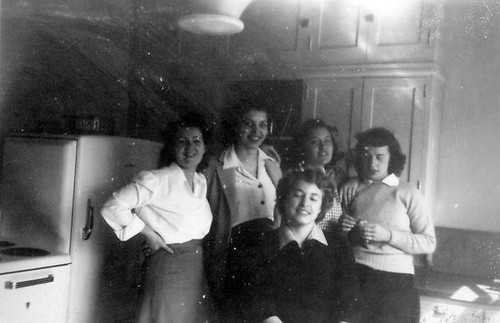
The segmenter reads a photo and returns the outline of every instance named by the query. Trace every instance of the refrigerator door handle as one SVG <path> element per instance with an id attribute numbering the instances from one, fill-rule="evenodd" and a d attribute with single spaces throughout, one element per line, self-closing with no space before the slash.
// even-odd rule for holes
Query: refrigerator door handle
<path id="1" fill-rule="evenodd" d="M 88 199 L 87 206 L 87 215 L 85 225 L 83 229 L 82 230 L 82 240 L 87 240 L 89 239 L 93 229 L 94 223 L 94 209 L 91 203 L 91 199 Z"/>

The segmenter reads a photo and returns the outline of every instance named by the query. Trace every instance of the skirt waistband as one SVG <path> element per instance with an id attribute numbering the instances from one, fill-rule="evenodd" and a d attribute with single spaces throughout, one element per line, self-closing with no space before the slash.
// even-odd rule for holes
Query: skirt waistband
<path id="1" fill-rule="evenodd" d="M 175 254 L 179 254 L 197 252 L 201 252 L 202 250 L 202 240 L 200 239 L 196 239 L 181 243 L 168 244 L 169 247 L 173 249 Z"/>

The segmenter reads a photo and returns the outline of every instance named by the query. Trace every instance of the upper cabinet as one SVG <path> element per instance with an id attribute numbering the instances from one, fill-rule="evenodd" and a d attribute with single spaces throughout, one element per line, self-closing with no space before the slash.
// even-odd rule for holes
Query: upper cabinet
<path id="1" fill-rule="evenodd" d="M 298 63 L 311 66 L 332 64 L 404 62 L 428 62 L 433 60 L 434 54 L 434 40 L 436 33 L 436 4 L 431 0 L 408 0 L 404 1 L 384 0 L 318 0 L 314 1 L 306 0 L 300 0 L 294 23 L 288 26 L 288 30 L 296 31 L 295 38 L 288 43 L 292 46 L 280 51 L 282 59 L 289 63 Z"/>
<path id="2" fill-rule="evenodd" d="M 302 111 L 302 119 L 319 118 L 337 128 L 343 152 L 353 147 L 356 143 L 355 134 L 373 127 L 383 127 L 392 131 L 400 142 L 402 151 L 407 157 L 406 166 L 400 177 L 402 180 L 410 182 L 420 188 L 432 204 L 436 188 L 437 168 L 437 157 L 441 109 L 442 79 L 439 74 L 432 70 L 399 69 L 382 73 L 377 70 L 360 73 L 347 73 L 343 71 L 329 75 L 311 75 L 305 81 L 305 90 Z"/>

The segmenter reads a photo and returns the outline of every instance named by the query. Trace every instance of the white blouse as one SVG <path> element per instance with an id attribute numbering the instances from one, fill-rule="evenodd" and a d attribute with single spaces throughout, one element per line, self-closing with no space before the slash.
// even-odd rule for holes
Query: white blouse
<path id="1" fill-rule="evenodd" d="M 119 190 L 107 201 L 101 211 L 102 216 L 113 229 L 120 240 L 127 240 L 142 231 L 146 224 L 159 234 L 167 244 L 186 242 L 193 239 L 202 239 L 209 231 L 212 220 L 212 214 L 206 197 L 207 189 L 207 183 L 205 178 L 202 174 L 196 173 L 194 179 L 194 190 L 192 190 L 181 168 L 174 162 L 169 166 L 158 170 L 146 171 L 139 173 L 132 182 Z"/>

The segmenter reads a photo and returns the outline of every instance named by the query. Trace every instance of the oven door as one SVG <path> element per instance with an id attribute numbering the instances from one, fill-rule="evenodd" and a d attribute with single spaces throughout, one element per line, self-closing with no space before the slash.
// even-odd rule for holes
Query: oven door
<path id="1" fill-rule="evenodd" d="M 67 317 L 68 293 L 70 265 L 66 265 L 49 268 L 38 269 L 21 272 L 4 274 L 0 275 L 0 317 L 2 322 L 23 323 L 34 323 L 51 322 L 64 323 Z"/>

